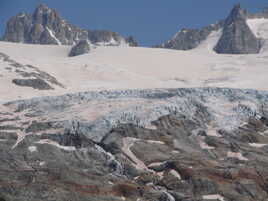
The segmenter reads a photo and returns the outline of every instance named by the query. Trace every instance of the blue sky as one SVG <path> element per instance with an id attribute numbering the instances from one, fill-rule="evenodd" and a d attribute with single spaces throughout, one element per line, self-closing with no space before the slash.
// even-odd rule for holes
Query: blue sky
<path id="1" fill-rule="evenodd" d="M 129 35 L 133 35 L 142 45 L 147 46 L 158 44 L 170 38 L 181 28 L 198 28 L 215 22 L 226 17 L 233 5 L 239 2 L 235 0 L 133 0 L 58 0 L 0 0 L 0 34 L 2 35 L 4 31 L 7 19 L 21 11 L 32 12 L 37 5 L 42 2 L 53 8 L 57 9 L 63 17 L 67 19 L 71 23 L 87 29 L 107 29 L 115 31 L 125 36 Z M 268 6 L 268 0 L 240 0 L 241 5 L 251 11 L 257 11 Z"/>

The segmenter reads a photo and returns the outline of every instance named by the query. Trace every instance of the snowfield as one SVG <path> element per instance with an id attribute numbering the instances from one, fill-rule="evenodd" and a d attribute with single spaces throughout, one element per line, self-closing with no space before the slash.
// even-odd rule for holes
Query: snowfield
<path id="1" fill-rule="evenodd" d="M 200 46 L 195 49 L 187 51 L 183 51 L 163 49 L 119 46 L 121 47 L 101 47 L 93 48 L 89 54 L 71 58 L 67 56 L 71 48 L 70 46 L 36 45 L 10 43 L 6 42 L 0 42 L 0 53 L 10 56 L 10 59 L 24 66 L 32 66 L 56 78 L 63 86 L 50 84 L 55 90 L 39 90 L 28 87 L 24 87 L 18 86 L 12 83 L 12 79 L 26 79 L 18 73 L 18 68 L 0 58 L 0 102 L 11 100 L 29 98 L 38 96 L 57 95 L 73 92 L 79 92 L 93 90 L 134 89 L 157 88 L 201 87 L 216 87 L 247 88 L 263 90 L 268 90 L 268 84 L 267 78 L 268 70 L 268 51 L 265 45 L 260 54 L 250 55 L 220 55 L 213 52 L 213 48 L 221 35 L 221 30 L 211 34 Z M 264 33 L 268 26 L 268 21 L 261 19 L 247 20 L 255 35 L 261 35 L 264 39 L 268 38 Z M 24 71 L 31 72 L 31 69 L 23 67 Z"/>

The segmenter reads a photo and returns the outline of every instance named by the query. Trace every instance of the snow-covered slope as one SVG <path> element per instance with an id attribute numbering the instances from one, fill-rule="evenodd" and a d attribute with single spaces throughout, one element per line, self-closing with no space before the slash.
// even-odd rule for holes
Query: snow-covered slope
<path id="1" fill-rule="evenodd" d="M 9 56 L 9 60 L 21 65 L 20 67 L 16 66 L 8 61 L 0 60 L 0 101 L 23 98 L 28 98 L 36 96 L 54 95 L 91 90 L 97 90 L 145 88 L 166 88 L 189 87 L 209 87 L 207 86 L 241 88 L 268 89 L 267 80 L 268 66 L 268 52 L 265 51 L 260 54 L 252 55 L 219 55 L 213 52 L 212 49 L 220 36 L 221 32 L 212 32 L 206 41 L 203 41 L 198 48 L 188 51 L 183 51 L 163 49 L 132 47 L 98 47 L 89 54 L 71 58 L 67 56 L 71 47 L 65 46 L 32 45 L 0 42 L 0 52 Z M 12 83 L 12 79 L 25 79 L 19 71 L 36 72 L 44 72 L 57 80 L 58 84 L 50 83 L 54 90 L 39 90 L 28 87 L 24 87 L 18 86 Z M 27 66 L 34 66 L 34 69 Z"/>
<path id="2" fill-rule="evenodd" d="M 252 18 L 254 19 L 248 19 L 247 22 L 248 25 L 252 31 L 255 35 L 255 36 L 259 38 L 268 39 L 268 19 L 262 18 L 254 18 L 256 19 Z"/>
<path id="3" fill-rule="evenodd" d="M 257 18 L 253 19 L 249 19 L 248 18 L 247 23 L 251 30 L 255 35 L 258 38 L 262 39 L 262 47 L 261 51 L 263 52 L 268 50 L 268 19 L 266 18 Z"/>

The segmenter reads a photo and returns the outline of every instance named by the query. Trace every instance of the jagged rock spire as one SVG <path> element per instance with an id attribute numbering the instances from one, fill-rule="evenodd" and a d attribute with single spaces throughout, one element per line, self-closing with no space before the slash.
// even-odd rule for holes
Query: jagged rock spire
<path id="1" fill-rule="evenodd" d="M 217 44 L 215 48 L 215 51 L 220 54 L 250 54 L 259 53 L 260 49 L 260 42 L 252 32 L 247 24 L 246 19 L 246 11 L 241 8 L 240 4 L 238 4 L 234 6 L 234 7 L 227 18 L 226 19 L 223 27 L 223 31 L 222 35 Z"/>
<path id="2" fill-rule="evenodd" d="M 246 16 L 246 11 L 242 9 L 240 3 L 238 4 L 236 4 L 231 11 L 229 15 L 225 21 L 225 24 L 231 24 L 233 21 L 238 20 L 245 20 Z"/>
<path id="3" fill-rule="evenodd" d="M 27 14 L 23 15 L 18 15 L 10 19 L 7 24 L 6 31 L 3 37 L 4 41 L 16 42 L 36 44 L 44 44 L 67 45 L 76 45 L 79 41 L 88 40 L 92 43 L 106 45 L 120 45 L 124 43 L 130 44 L 125 38 L 121 36 L 117 33 L 110 31 L 105 31 L 85 30 L 70 24 L 60 16 L 58 12 L 44 4 L 39 4 L 32 15 Z"/>

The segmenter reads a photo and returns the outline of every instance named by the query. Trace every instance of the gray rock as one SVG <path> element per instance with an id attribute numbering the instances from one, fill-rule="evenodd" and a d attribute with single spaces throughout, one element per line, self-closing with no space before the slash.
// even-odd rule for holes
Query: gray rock
<path id="1" fill-rule="evenodd" d="M 115 46 L 120 44 L 124 42 L 126 42 L 127 41 L 118 34 L 118 33 L 106 30 L 88 30 L 88 39 L 94 44 L 98 44 L 96 45 L 103 44 L 104 44 L 108 46 Z"/>
<path id="2" fill-rule="evenodd" d="M 233 9 L 228 17 L 225 21 L 222 35 L 217 44 L 215 48 L 215 51 L 220 54 L 250 54 L 259 53 L 261 47 L 260 42 L 255 36 L 250 29 L 246 22 L 246 11 L 242 10 L 239 4 L 233 8 Z"/>
<path id="3" fill-rule="evenodd" d="M 222 22 L 220 22 L 214 25 L 210 25 L 201 29 L 187 29 L 185 28 L 181 30 L 170 40 L 156 47 L 172 49 L 183 50 L 188 50 L 196 48 L 201 42 L 207 38 L 212 31 L 214 31 L 219 30 L 222 26 Z"/>
<path id="4" fill-rule="evenodd" d="M 264 9 L 262 12 L 256 13 L 249 13 L 248 11 L 241 9 L 240 4 L 237 4 L 232 10 L 230 14 L 226 19 L 200 29 L 187 29 L 185 28 L 181 30 L 171 39 L 167 41 L 160 45 L 156 45 L 155 47 L 160 48 L 164 48 L 182 50 L 188 50 L 196 48 L 203 41 L 210 35 L 212 31 L 220 31 L 222 28 L 222 34 L 214 49 L 217 53 L 222 54 L 252 54 L 259 53 L 262 43 L 261 39 L 257 38 L 252 32 L 246 22 L 247 19 L 264 18 L 268 18 L 268 9 Z"/>
<path id="5" fill-rule="evenodd" d="M 133 47 L 138 47 L 139 45 L 137 41 L 133 36 L 129 36 L 126 40 L 129 45 Z"/>
<path id="6" fill-rule="evenodd" d="M 19 14 L 11 18 L 7 23 L 5 33 L 3 39 L 3 40 L 13 42 L 27 42 L 27 37 L 26 37 L 30 32 L 31 31 L 30 28 L 32 23 L 32 19 L 31 15 L 24 13 L 19 13 Z"/>
<path id="7" fill-rule="evenodd" d="M 70 57 L 81 55 L 86 54 L 90 52 L 90 45 L 88 41 L 87 40 L 83 40 L 79 42 L 73 47 L 72 48 L 69 54 Z"/>
<path id="8" fill-rule="evenodd" d="M 12 82 L 13 83 L 19 86 L 26 87 L 31 87 L 35 89 L 42 90 L 51 90 L 53 89 L 48 83 L 41 79 L 13 79 Z"/>
<path id="9" fill-rule="evenodd" d="M 107 31 L 89 30 L 82 29 L 69 23 L 61 17 L 57 11 L 48 7 L 44 4 L 40 4 L 35 10 L 32 15 L 23 13 L 11 18 L 7 23 L 6 30 L 4 35 L 2 39 L 5 41 L 27 43 L 36 44 L 73 45 L 77 43 L 82 40 L 89 40 L 93 43 L 103 43 L 109 45 L 112 40 L 112 45 L 119 45 L 126 42 L 126 39 L 117 33 L 111 31 Z"/>

